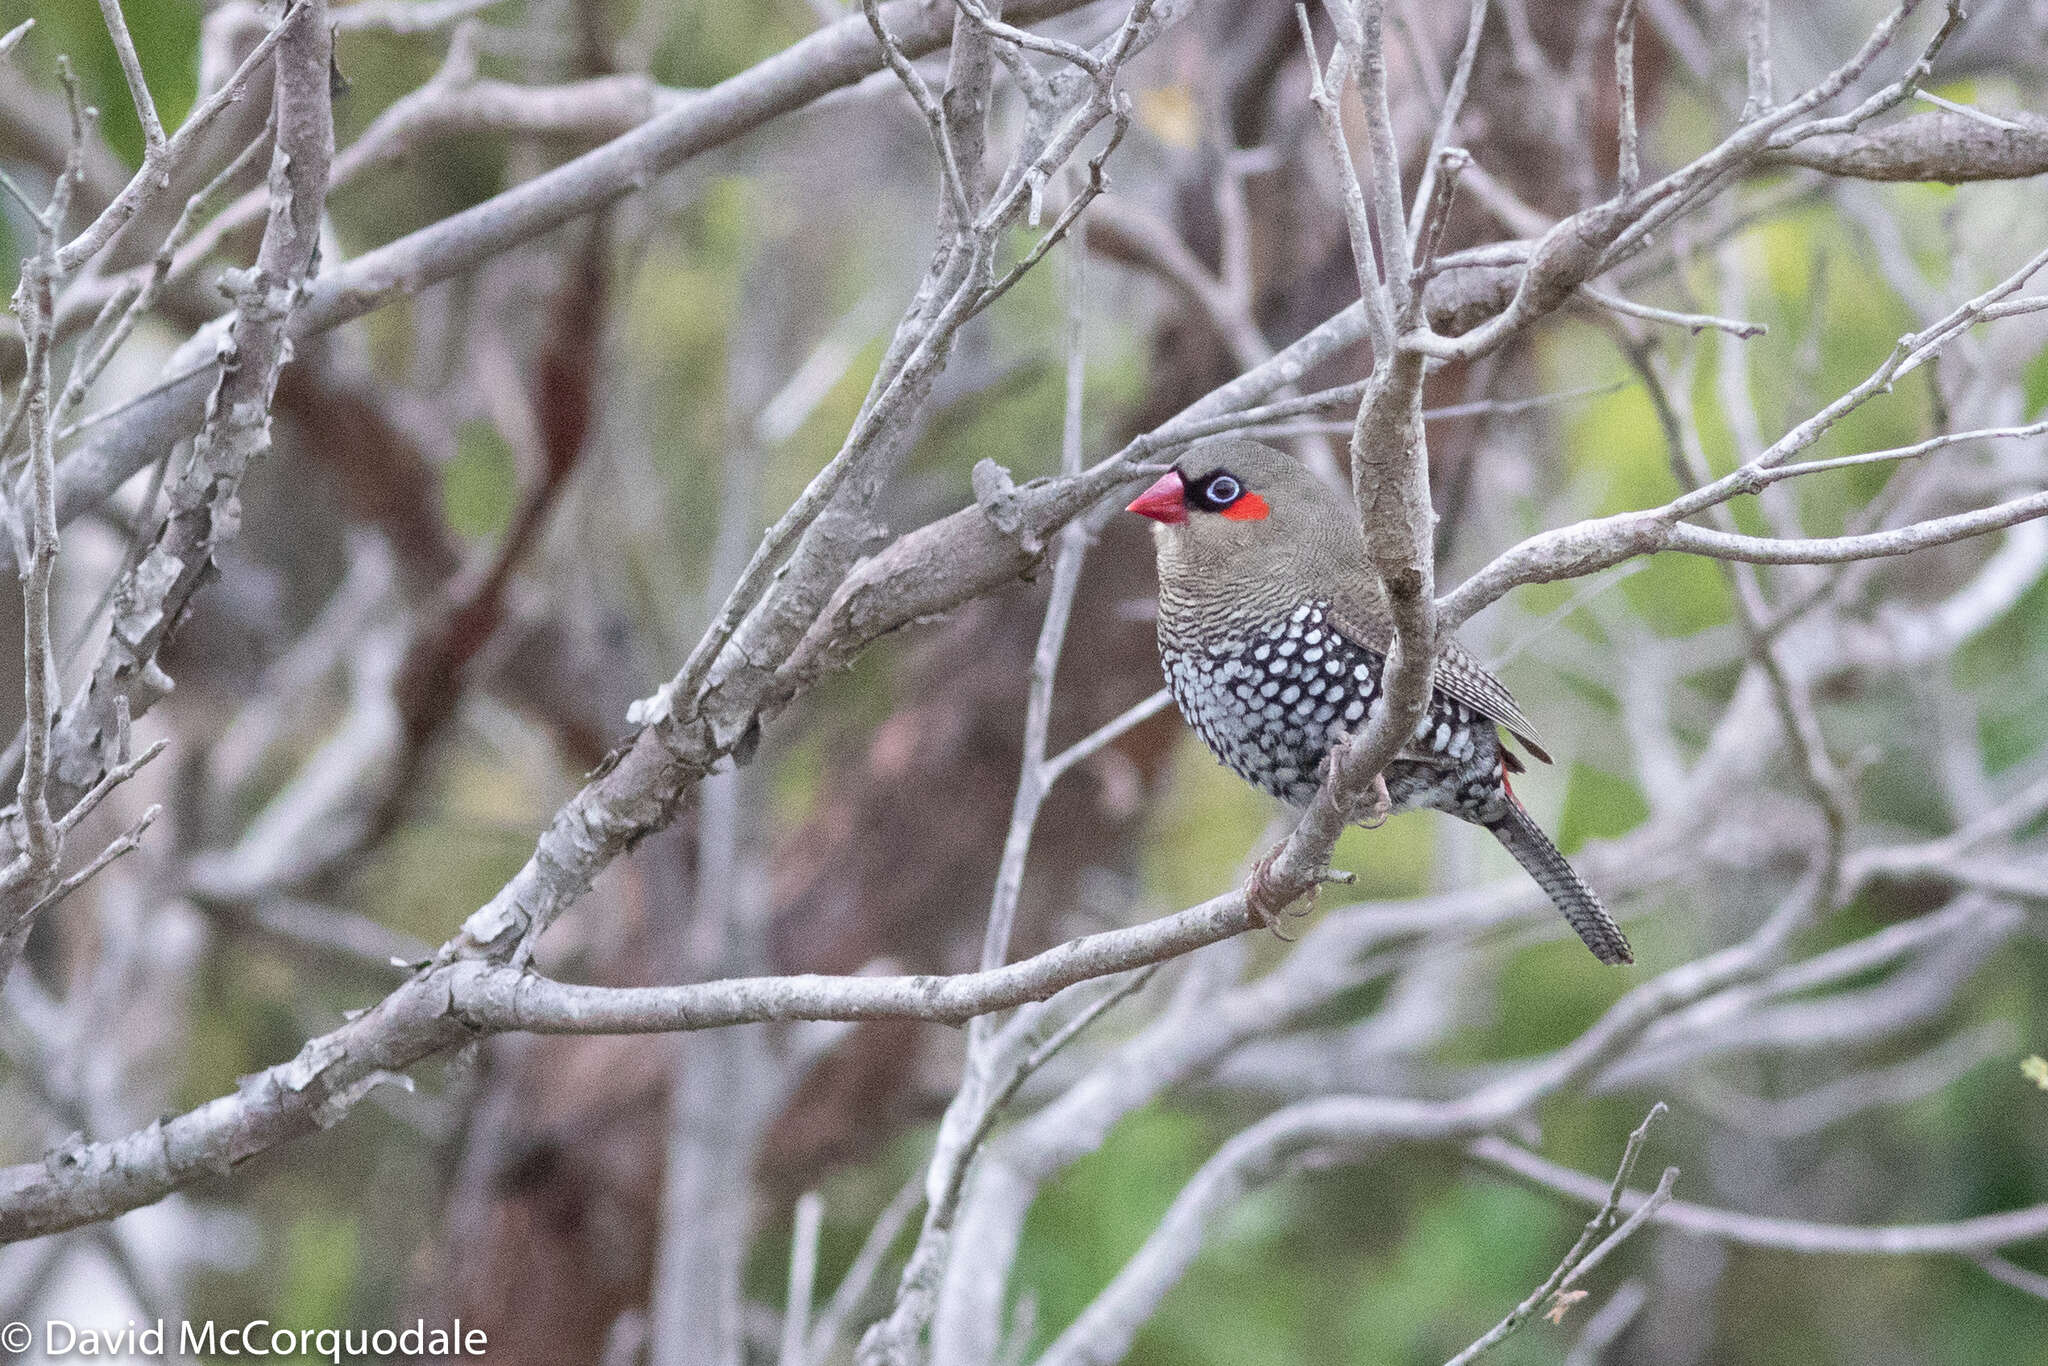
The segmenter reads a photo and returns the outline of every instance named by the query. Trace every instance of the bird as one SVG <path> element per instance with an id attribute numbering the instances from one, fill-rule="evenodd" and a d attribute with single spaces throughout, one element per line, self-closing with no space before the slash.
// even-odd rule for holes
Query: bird
<path id="1" fill-rule="evenodd" d="M 1323 762 L 1335 747 L 1362 730 L 1383 702 L 1382 671 L 1395 631 L 1352 504 L 1284 452 L 1254 441 L 1233 437 L 1192 446 L 1126 509 L 1153 521 L 1159 583 L 1158 642 L 1169 691 L 1182 715 L 1224 765 L 1291 806 L 1305 807 L 1317 796 Z M 1623 931 L 1511 789 L 1510 775 L 1525 768 L 1500 734 L 1503 730 L 1542 763 L 1551 760 L 1506 687 L 1448 635 L 1440 642 L 1429 705 L 1415 733 L 1384 771 L 1383 811 L 1436 809 L 1487 829 L 1544 890 L 1593 954 L 1606 965 L 1635 961 Z"/>

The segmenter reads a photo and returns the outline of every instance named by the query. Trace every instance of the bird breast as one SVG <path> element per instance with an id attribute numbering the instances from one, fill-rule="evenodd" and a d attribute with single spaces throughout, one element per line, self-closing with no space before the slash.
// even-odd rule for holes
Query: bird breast
<path id="1" fill-rule="evenodd" d="M 1380 660 L 1336 632 L 1322 603 L 1310 601 L 1273 621 L 1214 632 L 1199 640 L 1184 635 L 1162 610 L 1160 633 L 1162 657 L 1170 690 L 1184 717 L 1222 761 L 1247 780 L 1289 803 L 1303 805 L 1315 796 L 1319 766 L 1339 734 L 1361 730 L 1378 695 Z"/>

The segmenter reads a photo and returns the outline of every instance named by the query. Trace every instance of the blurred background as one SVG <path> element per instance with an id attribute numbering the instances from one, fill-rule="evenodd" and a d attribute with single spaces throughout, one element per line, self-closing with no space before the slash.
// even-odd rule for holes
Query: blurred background
<path id="1" fill-rule="evenodd" d="M 279 386 L 274 451 L 246 482 L 243 534 L 163 660 L 178 688 L 143 727 L 172 747 L 103 817 L 110 832 L 152 799 L 168 807 L 146 844 L 42 924 L 4 1002 L 0 1154 L 19 1163 L 74 1130 L 109 1137 L 221 1094 L 384 993 L 520 867 L 547 818 L 625 731 L 625 707 L 674 671 L 755 539 L 839 446 L 928 255 L 937 200 L 931 145 L 897 83 L 881 75 L 706 153 L 612 208 L 301 348 Z M 923 1170 L 963 1052 L 956 1030 L 887 1022 L 838 1032 L 751 1027 L 703 1037 L 494 1038 L 378 1092 L 343 1124 L 116 1223 L 9 1249 L 0 1287 L 10 1311 L 363 1325 L 460 1315 L 503 1361 L 629 1361 L 668 1332 L 645 1315 L 660 1276 L 733 1278 L 749 1360 L 774 1356 L 797 1197 L 822 1194 L 819 1295 L 839 1283 L 878 1216 Z M 1868 374 L 1898 338 L 1988 286 L 2042 245 L 2048 192 L 2037 179 L 1962 185 L 1831 180 L 1788 165 L 1740 183 L 1623 274 L 1634 298 L 1768 324 L 1754 340 L 1569 311 L 1498 359 L 1437 374 L 1426 393 L 1444 586 L 1533 531 L 1673 497 L 1672 454 L 1642 375 L 1662 376 L 1713 469 L 1725 469 Z M 965 506 L 978 459 L 1033 477 L 1058 468 L 1069 311 L 1084 330 L 1086 453 L 1103 456 L 1355 299 L 1357 283 L 1290 5 L 1200 5 L 1126 73 L 1136 117 L 1077 253 L 1064 247 L 966 331 L 886 507 L 898 532 Z M 613 868 L 543 947 L 550 973 L 636 985 L 748 972 L 954 971 L 973 964 L 1013 796 L 1043 584 L 1020 584 L 876 647 L 769 727 L 756 760 Z M 2048 854 L 2031 815 L 1985 861 L 2000 877 L 1952 931 L 1811 986 L 1786 982 L 1732 1035 L 1703 1017 L 1541 1107 L 1523 1140 L 1602 1181 L 1651 1100 L 1670 1103 L 1645 1157 L 1699 1203 L 1843 1224 L 1928 1223 L 2048 1201 L 2048 1100 L 2020 1064 L 2048 1046 Z M 1522 590 L 1465 628 L 1560 758 L 1517 788 L 1615 907 L 1652 972 L 1739 938 L 1795 883 L 1817 818 L 1768 732 L 1731 788 L 1696 785 L 1748 657 L 1723 565 L 1666 556 L 1591 580 Z M 1332 1091 L 1446 1097 L 1572 1040 L 1627 987 L 1542 915 L 1527 914 L 1389 948 L 1355 987 L 1192 1070 L 1041 1176 L 1006 1293 L 1016 1361 L 1052 1342 L 1137 1249 L 1188 1177 L 1232 1134 L 1286 1101 Z M 348 259 L 522 181 L 851 14 L 835 0 L 509 0 L 340 32 L 336 146 L 372 148 L 331 195 L 329 260 Z M 1132 1363 L 1434 1363 L 1454 1354 L 1538 1284 L 1577 1232 L 1585 1211 L 1444 1148 L 1408 1147 L 1266 1185 L 1237 1204 L 1136 1342 Z M 1834 662 L 1814 675 L 1824 734 L 1857 793 L 1856 848 L 1943 837 L 2048 773 L 2048 557 L 2020 531 L 1864 570 L 1769 573 L 1779 603 L 1817 592 Z M 1503 1364 L 1564 1361 L 1588 1315 L 1628 1284 L 1644 1305 L 1597 1360 L 1659 1363 L 2048 1361 L 2048 1303 L 1958 1257 L 1805 1257 L 1651 1229 L 1590 1278 L 1591 1302 L 1500 1347 Z M 1278 811 L 1219 767 L 1168 711 L 1077 768 L 1046 808 L 1021 900 L 1018 953 L 1197 902 L 1239 879 Z M 1460 136 L 1485 175 L 1462 186 L 1449 247 L 1522 235 L 1606 191 L 1615 155 L 1610 4 L 1496 5 Z M 0 165 L 40 194 L 62 155 L 61 53 L 103 116 L 81 197 L 104 203 L 140 158 L 141 136 L 95 4 L 0 0 L 0 27 L 37 22 L 0 74 Z M 1072 741 L 1158 689 L 1148 536 L 1112 517 L 1087 561 L 1058 682 L 1053 744 Z M 1901 445 L 1951 427 L 2032 421 L 2048 404 L 2048 335 L 2028 317 L 1993 326 L 1834 429 L 1816 457 Z M 1745 79 L 1733 0 L 1644 0 L 1637 68 L 1650 174 L 1700 153 L 1733 126 Z M 1743 526 L 1833 535 L 1904 501 L 1964 497 L 2048 471 L 2041 440 L 1811 477 Z M 1321 911 L 1510 887 L 1516 871 L 1482 833 L 1412 814 L 1345 837 Z M 1942 56 L 1931 89 L 1990 112 L 2048 112 L 2048 12 L 1989 0 Z M 167 125 L 262 31 L 248 7 L 136 0 L 128 18 Z M 148 388 L 192 329 L 225 306 L 211 280 L 252 251 L 254 218 L 220 232 L 88 398 L 88 412 Z M 146 477 L 66 532 L 59 640 L 83 648 L 149 491 Z M 1463 7 L 1398 3 L 1395 122 L 1419 154 L 1464 30 Z M 1777 89 L 1795 91 L 1853 51 L 1885 7 L 1860 1 L 1775 15 Z M 1814 954 L 1958 905 L 1952 877 L 1873 877 L 1804 946 Z M 1163 984 L 1109 1016 L 1019 1098 L 1029 1114 L 1160 1015 Z M 2024 553 L 1996 604 L 1920 655 L 1887 644 L 1888 613 L 1931 617 Z M 262 129 L 267 94 L 223 119 L 215 169 Z M 1344 454 L 1342 421 L 1287 433 L 1309 459 Z M 163 222 L 126 234 L 107 270 L 148 260 Z M 0 219 L 6 285 L 29 239 L 20 215 Z M 1091 38 L 1115 17 L 1094 6 L 1045 28 Z M 1285 962 L 1290 945 L 1256 936 L 1245 975 Z M 1304 390 L 1361 376 L 1354 354 L 1306 378 Z M 853 1327 L 884 1310 L 892 1262 Z"/>

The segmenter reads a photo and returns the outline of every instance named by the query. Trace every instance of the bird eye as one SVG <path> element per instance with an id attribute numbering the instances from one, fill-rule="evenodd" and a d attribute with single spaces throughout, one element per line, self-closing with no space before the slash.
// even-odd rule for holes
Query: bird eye
<path id="1" fill-rule="evenodd" d="M 1220 507 L 1229 505 L 1238 499 L 1242 491 L 1239 481 L 1229 474 L 1219 474 L 1209 481 L 1204 491 L 1206 499 L 1213 504 Z"/>

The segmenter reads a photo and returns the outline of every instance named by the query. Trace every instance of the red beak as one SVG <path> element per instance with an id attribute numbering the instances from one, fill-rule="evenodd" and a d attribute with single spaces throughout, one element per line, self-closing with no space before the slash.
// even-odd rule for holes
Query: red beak
<path id="1" fill-rule="evenodd" d="M 1184 481 L 1178 471 L 1170 469 L 1127 506 L 1126 510 L 1168 525 L 1177 525 L 1187 521 Z"/>

